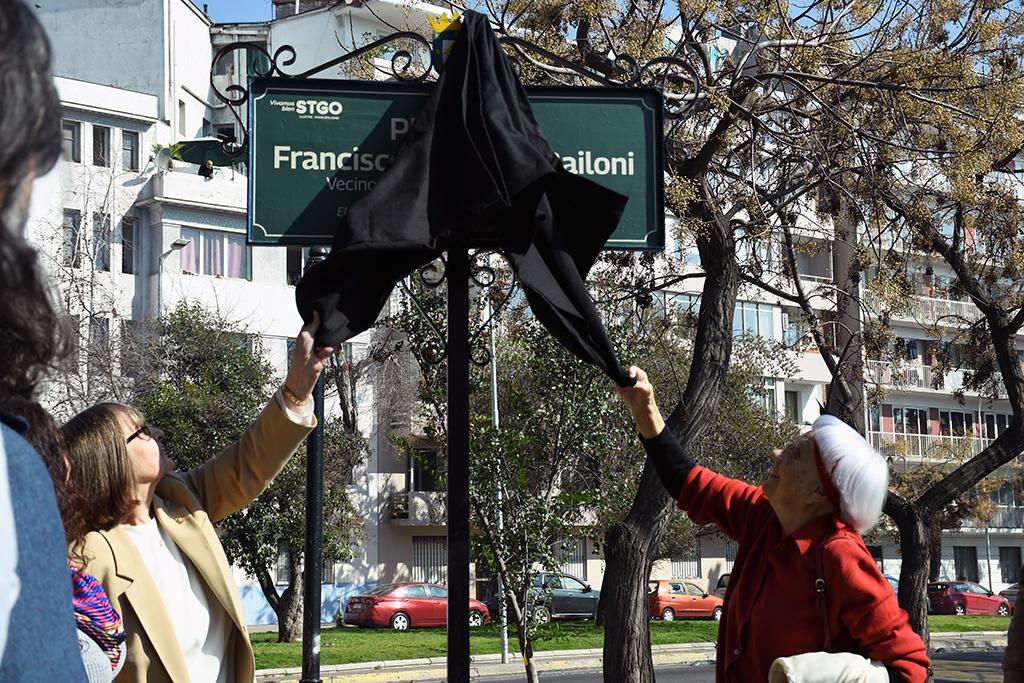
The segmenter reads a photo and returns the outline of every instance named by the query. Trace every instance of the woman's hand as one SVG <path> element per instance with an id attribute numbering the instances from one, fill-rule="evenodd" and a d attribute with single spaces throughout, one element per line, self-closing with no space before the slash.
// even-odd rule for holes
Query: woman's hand
<path id="1" fill-rule="evenodd" d="M 318 312 L 314 310 L 312 322 L 302 328 L 296 339 L 293 357 L 285 381 L 285 388 L 303 402 L 309 399 L 319 376 L 325 366 L 326 361 L 336 350 L 332 347 L 315 347 L 314 336 L 320 325 L 320 317 Z"/>
<path id="2" fill-rule="evenodd" d="M 629 369 L 629 376 L 636 379 L 636 383 L 630 387 L 617 387 L 618 394 L 628 406 L 640 433 L 643 438 L 650 439 L 658 435 L 664 429 L 665 424 L 655 400 L 653 387 L 645 371 L 632 365 Z"/>

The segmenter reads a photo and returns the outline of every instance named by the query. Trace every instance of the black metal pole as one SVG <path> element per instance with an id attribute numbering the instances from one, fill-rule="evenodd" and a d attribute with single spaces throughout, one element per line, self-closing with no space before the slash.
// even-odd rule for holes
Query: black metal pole
<path id="1" fill-rule="evenodd" d="M 447 377 L 448 389 L 448 439 L 447 448 L 448 470 L 448 548 L 447 683 L 468 683 L 470 670 L 469 605 L 469 420 L 469 256 L 466 247 L 449 248 L 446 278 L 448 291 Z"/>
<path id="2" fill-rule="evenodd" d="M 306 440 L 306 503 L 304 569 L 302 664 L 302 683 L 320 683 L 321 599 L 323 520 L 323 470 L 324 378 L 322 373 L 315 386 L 313 395 L 316 426 Z M 309 266 L 326 258 L 327 248 L 315 247 L 310 249 Z"/>

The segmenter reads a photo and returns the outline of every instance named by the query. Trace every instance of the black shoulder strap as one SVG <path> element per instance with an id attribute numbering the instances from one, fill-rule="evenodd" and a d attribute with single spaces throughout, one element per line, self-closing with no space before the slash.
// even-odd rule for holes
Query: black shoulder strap
<path id="1" fill-rule="evenodd" d="M 815 581 L 815 590 L 817 594 L 817 603 L 823 629 L 824 639 L 823 651 L 828 652 L 831 647 L 831 634 L 828 613 L 826 590 L 826 583 L 824 579 L 823 560 L 824 551 L 826 546 L 835 540 L 843 536 L 840 531 L 820 543 L 817 558 L 817 577 Z"/>

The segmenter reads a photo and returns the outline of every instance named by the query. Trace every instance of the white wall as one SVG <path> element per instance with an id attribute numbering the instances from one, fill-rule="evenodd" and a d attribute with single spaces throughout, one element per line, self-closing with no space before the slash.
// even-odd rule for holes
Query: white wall
<path id="1" fill-rule="evenodd" d="M 58 0 L 39 4 L 36 11 L 51 40 L 54 53 L 53 74 L 105 84 L 149 94 L 159 99 L 160 116 L 164 118 L 164 101 L 167 95 L 164 83 L 166 42 L 163 30 L 166 0 L 113 0 L 102 2 L 94 0 Z"/>

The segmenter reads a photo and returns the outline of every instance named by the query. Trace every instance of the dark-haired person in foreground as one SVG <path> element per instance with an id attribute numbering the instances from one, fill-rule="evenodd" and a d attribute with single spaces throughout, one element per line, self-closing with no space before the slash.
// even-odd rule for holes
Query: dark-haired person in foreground
<path id="1" fill-rule="evenodd" d="M 667 428 L 654 399 L 654 389 L 645 372 L 633 366 L 629 374 L 638 380 L 633 387 L 617 389 L 632 413 L 644 445 L 667 491 L 698 525 L 713 524 L 739 544 L 725 599 L 717 649 L 716 678 L 719 683 L 783 682 L 816 683 L 924 683 L 929 662 L 922 640 L 909 626 L 907 617 L 860 537 L 877 523 L 887 491 L 888 471 L 885 461 L 851 428 L 832 416 L 820 416 L 810 432 L 772 455 L 773 467 L 762 487 L 725 477 L 693 463 Z"/>
<path id="2" fill-rule="evenodd" d="M 14 400 L 32 400 L 45 373 L 62 357 L 65 345 L 59 318 L 39 272 L 36 255 L 23 236 L 33 179 L 49 171 L 61 152 L 60 104 L 49 73 L 50 55 L 48 41 L 36 18 L 21 0 L 0 0 L 0 654 L 0 682 L 55 681 L 74 683 L 86 680 L 76 634 L 64 535 L 49 474 L 40 457 L 18 433 L 27 428 L 25 422 L 1 411 Z"/>

